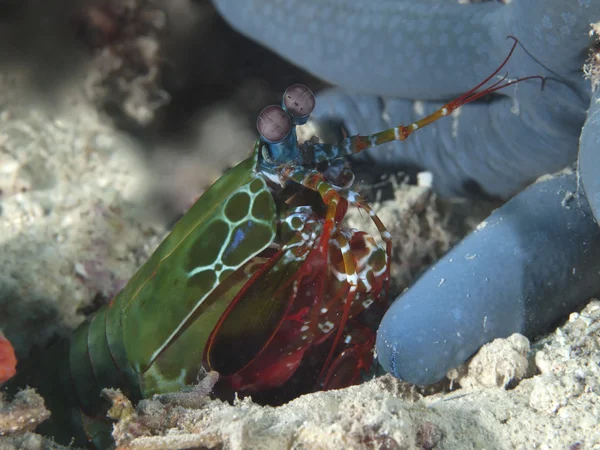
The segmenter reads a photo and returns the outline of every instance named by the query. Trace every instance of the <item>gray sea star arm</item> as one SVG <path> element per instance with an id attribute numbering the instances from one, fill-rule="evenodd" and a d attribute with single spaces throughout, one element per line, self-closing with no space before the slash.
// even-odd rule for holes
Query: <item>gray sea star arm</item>
<path id="1" fill-rule="evenodd" d="M 588 26 L 600 12 L 600 5 L 590 0 L 567 1 L 561 0 L 516 0 L 506 3 L 490 2 L 467 5 L 437 0 L 414 2 L 406 0 L 373 0 L 365 1 L 329 0 L 212 0 L 217 9 L 234 28 L 308 71 L 342 88 L 386 96 L 430 100 L 453 97 L 469 89 L 495 68 L 512 43 L 505 40 L 507 35 L 515 35 L 544 64 L 564 77 L 580 71 L 583 62 L 581 50 L 589 46 Z M 516 55 L 507 69 L 515 76 L 514 68 L 540 70 L 538 64 L 525 54 Z"/>
<path id="2" fill-rule="evenodd" d="M 581 134 L 579 158 L 579 171 L 582 185 L 597 222 L 600 224 L 600 89 L 598 89 L 593 96 L 587 119 Z"/>
<path id="3" fill-rule="evenodd" d="M 433 383 L 444 377 L 447 371 L 461 364 L 482 345 L 494 339 L 520 333 L 532 338 L 547 331 L 547 327 L 583 304 L 600 291 L 598 276 L 600 269 L 600 229 L 594 221 L 585 197 L 577 197 L 577 178 L 574 172 L 536 183 L 515 197 L 488 217 L 476 231 L 472 233 L 435 264 L 389 308 L 379 328 L 376 348 L 379 361 L 386 370 L 400 378 L 421 385 Z"/>

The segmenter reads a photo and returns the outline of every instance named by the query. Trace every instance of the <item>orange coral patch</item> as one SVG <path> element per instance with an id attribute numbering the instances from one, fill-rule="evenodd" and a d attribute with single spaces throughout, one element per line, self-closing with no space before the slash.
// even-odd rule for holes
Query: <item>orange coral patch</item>
<path id="1" fill-rule="evenodd" d="M 0 384 L 3 383 L 16 374 L 16 368 L 17 360 L 12 346 L 6 338 L 0 334 Z"/>

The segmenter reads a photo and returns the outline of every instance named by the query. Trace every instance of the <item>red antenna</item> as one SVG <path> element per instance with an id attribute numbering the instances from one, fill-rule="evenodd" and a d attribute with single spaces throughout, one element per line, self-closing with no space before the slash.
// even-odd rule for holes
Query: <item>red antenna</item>
<path id="1" fill-rule="evenodd" d="M 547 78 L 538 75 L 525 77 L 505 82 L 509 73 L 507 73 L 499 80 L 490 86 L 480 91 L 479 90 L 500 72 L 511 57 L 516 47 L 519 43 L 518 39 L 513 36 L 507 36 L 515 41 L 508 55 L 497 69 L 479 84 L 459 97 L 447 103 L 433 113 L 407 126 L 400 125 L 380 132 L 365 136 L 358 135 L 346 139 L 340 143 L 338 147 L 350 146 L 340 153 L 357 153 L 363 150 L 377 146 L 384 143 L 398 140 L 402 141 L 415 131 L 428 125 L 452 113 L 453 111 L 466 104 L 494 92 L 514 84 L 533 79 L 538 79 L 542 81 L 542 89 L 543 89 Z"/>

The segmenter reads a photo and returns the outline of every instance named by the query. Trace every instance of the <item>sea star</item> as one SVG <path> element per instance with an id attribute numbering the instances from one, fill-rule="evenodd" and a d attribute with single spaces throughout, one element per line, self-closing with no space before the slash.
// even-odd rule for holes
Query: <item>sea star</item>
<path id="1" fill-rule="evenodd" d="M 244 0 L 212 0 L 219 11 L 234 28 L 339 88 L 320 93 L 313 116 L 322 121 L 339 119 L 350 134 L 366 134 L 416 120 L 475 85 L 500 63 L 513 42 L 505 40 L 508 35 L 516 36 L 522 45 L 505 67 L 512 78 L 538 74 L 548 78 L 543 91 L 537 83 L 521 83 L 505 90 L 488 102 L 465 105 L 452 120 L 440 121 L 427 133 L 416 134 L 405 142 L 382 145 L 361 156 L 373 165 L 392 169 L 412 164 L 433 173 L 435 189 L 443 195 L 483 194 L 505 199 L 518 194 L 486 221 L 487 225 L 469 236 L 433 267 L 391 306 L 379 329 L 377 347 L 380 364 L 395 375 L 418 384 L 433 383 L 488 341 L 520 331 L 531 337 L 546 330 L 556 319 L 578 307 L 600 289 L 597 276 L 600 266 L 600 231 L 591 214 L 600 217 L 600 101 L 581 72 L 594 40 L 589 24 L 600 21 L 600 1 L 522 0 L 461 4 L 438 0 L 411 2 L 404 0 L 345 1 L 341 0 Z M 541 175 L 555 172 L 576 162 L 580 152 L 579 173 L 566 174 L 520 191 Z"/>

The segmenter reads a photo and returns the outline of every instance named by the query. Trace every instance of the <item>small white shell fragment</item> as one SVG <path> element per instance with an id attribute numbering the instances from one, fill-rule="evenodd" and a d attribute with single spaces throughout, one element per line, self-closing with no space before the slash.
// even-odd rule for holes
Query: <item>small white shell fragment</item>
<path id="1" fill-rule="evenodd" d="M 427 171 L 422 171 L 424 172 L 419 172 L 417 175 L 417 185 L 420 187 L 431 188 L 433 184 L 433 175 L 432 173 Z"/>

